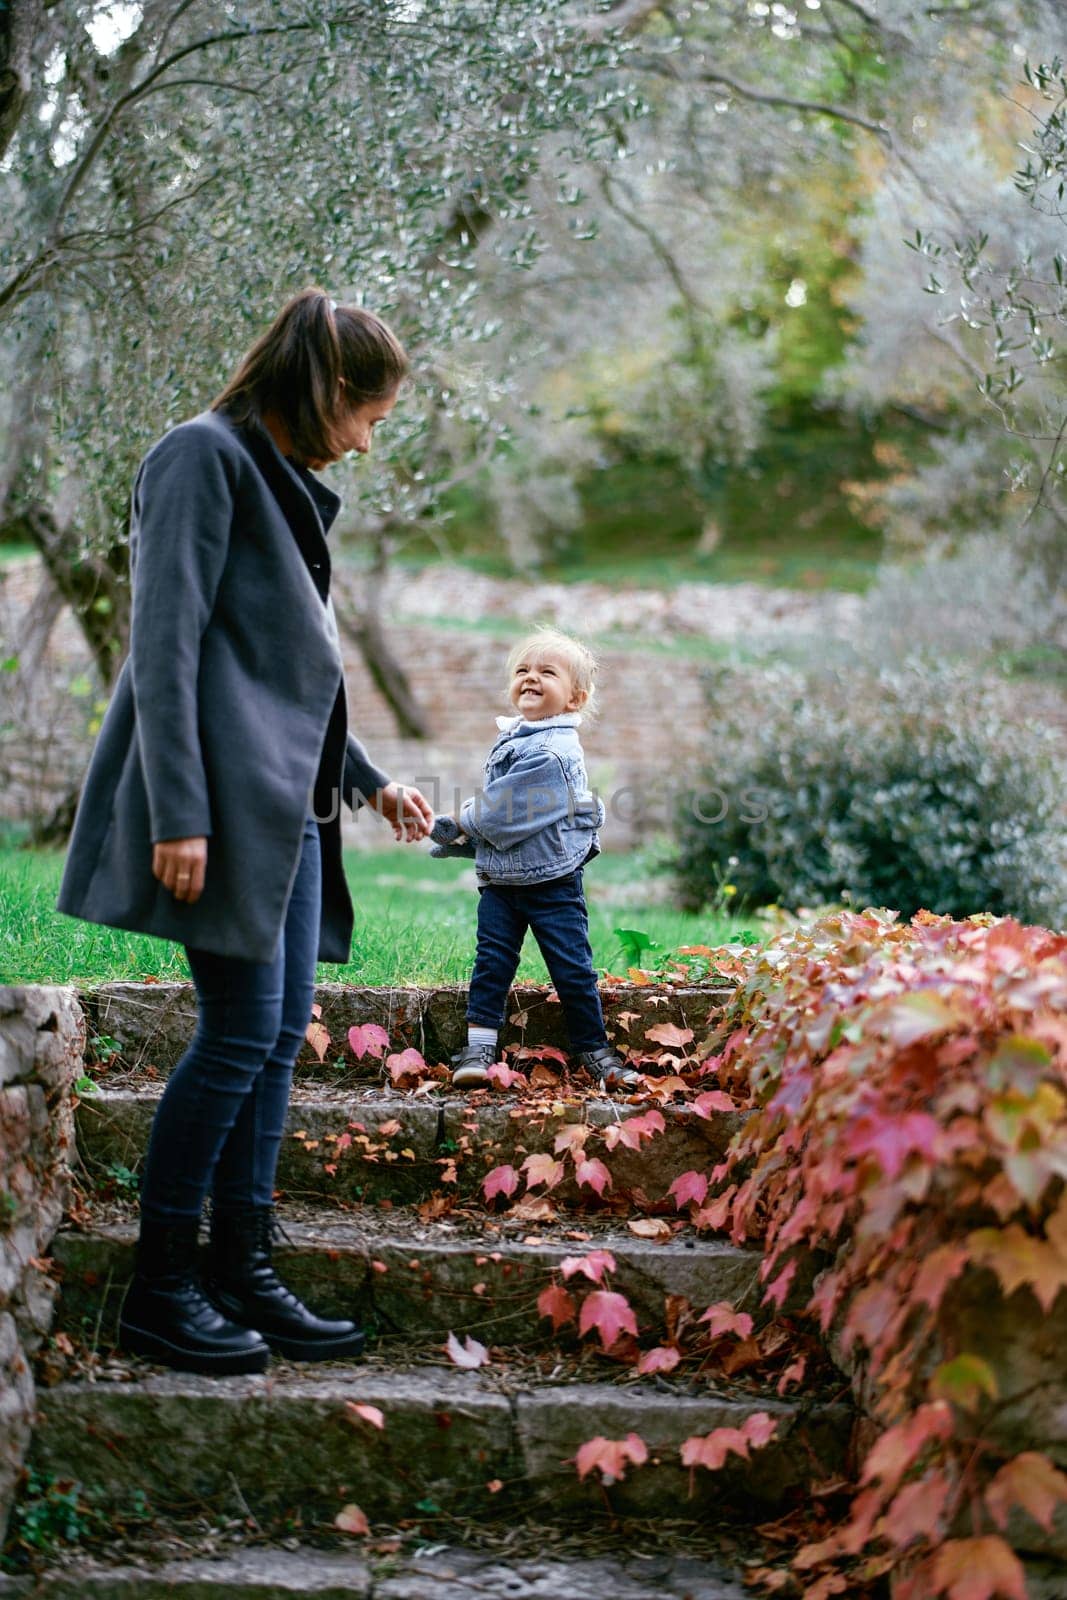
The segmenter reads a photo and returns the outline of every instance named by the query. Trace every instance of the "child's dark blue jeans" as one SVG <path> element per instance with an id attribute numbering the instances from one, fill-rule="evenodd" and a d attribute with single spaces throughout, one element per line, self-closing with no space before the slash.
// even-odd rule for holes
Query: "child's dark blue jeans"
<path id="1" fill-rule="evenodd" d="M 319 936 L 321 892 L 320 840 L 315 819 L 305 820 L 302 849 L 278 953 L 272 962 L 254 962 L 185 947 L 198 998 L 198 1023 L 192 1042 L 171 1074 L 153 1123 L 141 1192 L 141 1213 L 158 1221 L 173 1222 L 199 1217 L 208 1188 L 219 1211 L 272 1203 L 275 1173 L 287 1111 L 293 1067 L 311 1017 Z"/>
<path id="2" fill-rule="evenodd" d="M 588 932 L 588 918 L 583 889 L 582 867 L 563 877 L 529 885 L 490 884 L 480 888 L 476 958 L 470 985 L 467 1019 L 472 1025 L 498 1029 L 504 1025 L 507 996 L 516 973 L 527 928 L 533 932 L 564 1011 L 572 1048 L 576 1053 L 603 1048 L 607 1042 Z"/>

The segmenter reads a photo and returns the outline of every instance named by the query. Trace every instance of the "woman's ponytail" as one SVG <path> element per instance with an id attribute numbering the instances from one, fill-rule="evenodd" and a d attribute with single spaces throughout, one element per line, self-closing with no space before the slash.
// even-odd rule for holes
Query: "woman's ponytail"
<path id="1" fill-rule="evenodd" d="M 270 327 L 248 350 L 230 381 L 212 403 L 212 410 L 224 409 L 238 423 L 254 421 L 262 425 L 265 415 L 274 414 L 284 422 L 298 460 L 329 460 L 337 454 L 334 437 L 337 417 L 346 408 L 393 393 L 409 369 L 409 361 L 398 339 L 381 319 L 360 307 L 337 306 L 321 288 L 313 287 L 303 290 L 286 303 Z"/>

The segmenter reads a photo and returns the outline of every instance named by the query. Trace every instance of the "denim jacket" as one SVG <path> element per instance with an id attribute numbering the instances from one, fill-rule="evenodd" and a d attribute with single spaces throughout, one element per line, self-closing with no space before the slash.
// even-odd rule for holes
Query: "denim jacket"
<path id="1" fill-rule="evenodd" d="M 579 715 L 568 713 L 535 722 L 518 717 L 498 717 L 499 734 L 486 761 L 484 790 L 463 804 L 458 820 L 474 846 L 477 877 L 485 883 L 532 884 L 566 875 L 601 850 L 597 831 L 605 818 L 604 804 L 590 792 L 578 731 Z"/>

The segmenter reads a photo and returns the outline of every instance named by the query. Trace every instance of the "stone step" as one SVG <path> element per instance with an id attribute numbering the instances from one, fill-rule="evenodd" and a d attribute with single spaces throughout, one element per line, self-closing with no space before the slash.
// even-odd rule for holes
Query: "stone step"
<path id="1" fill-rule="evenodd" d="M 605 1600 L 752 1600 L 754 1591 L 744 1583 L 743 1571 L 730 1570 L 721 1562 L 649 1549 L 647 1541 L 625 1555 L 588 1559 L 545 1556 L 522 1559 L 463 1548 L 434 1546 L 409 1556 L 362 1554 L 362 1545 L 344 1551 L 297 1546 L 292 1539 L 283 1546 L 263 1546 L 182 1560 L 102 1562 L 79 1555 L 76 1563 L 30 1576 L 0 1576 L 0 1600 L 229 1600 L 487 1600 Z M 1027 1600 L 1064 1600 L 1067 1588 L 1062 1564 L 1024 1561 Z"/>
<path id="2" fill-rule="evenodd" d="M 501 1164 L 519 1168 L 527 1154 L 551 1150 L 562 1127 L 585 1122 L 591 1127 L 585 1150 L 603 1163 L 612 1177 L 605 1199 L 641 1192 L 648 1203 L 663 1200 L 675 1178 L 690 1170 L 709 1171 L 743 1123 L 743 1113 L 715 1113 L 705 1119 L 686 1105 L 660 1105 L 666 1128 L 635 1150 L 621 1144 L 608 1151 L 603 1136 L 609 1125 L 639 1114 L 654 1104 L 582 1099 L 556 1100 L 483 1092 L 474 1100 L 435 1091 L 429 1095 L 406 1095 L 384 1090 L 342 1091 L 300 1086 L 294 1091 L 278 1171 L 278 1187 L 287 1198 L 338 1201 L 417 1201 L 443 1189 L 464 1194 L 476 1193 L 487 1171 Z M 161 1090 L 150 1085 L 85 1095 L 77 1110 L 77 1149 L 91 1182 L 116 1165 L 134 1170 L 139 1166 Z M 568 1161 L 566 1178 L 552 1192 L 553 1200 L 566 1206 L 595 1197 L 588 1187 L 578 1190 Z M 454 1161 L 454 1184 L 447 1176 Z"/>
<path id="3" fill-rule="evenodd" d="M 39 1577 L 0 1576 L 0 1600 L 165 1600 L 172 1596 L 180 1600 L 486 1600 L 486 1596 L 510 1600 L 599 1600 L 608 1594 L 615 1600 L 749 1600 L 752 1592 L 720 1562 L 646 1549 L 634 1550 L 626 1558 L 572 1559 L 542 1555 L 525 1559 L 462 1548 L 434 1548 L 408 1555 L 367 1555 L 359 1545 L 347 1550 L 267 1547 L 158 1563 L 126 1561 L 112 1564 L 80 1558 L 75 1567 L 54 1570 Z"/>
<path id="4" fill-rule="evenodd" d="M 629 1298 L 642 1338 L 662 1334 L 666 1296 L 682 1296 L 698 1311 L 724 1300 L 759 1317 L 758 1252 L 691 1235 L 660 1244 L 637 1238 L 624 1227 L 598 1231 L 587 1241 L 566 1239 L 559 1228 L 543 1230 L 541 1238 L 488 1237 L 439 1219 L 430 1229 L 413 1217 L 366 1210 L 364 1218 L 283 1222 L 292 1243 L 279 1239 L 273 1256 L 285 1281 L 323 1316 L 357 1315 L 380 1335 L 441 1339 L 450 1331 L 469 1333 L 484 1344 L 543 1342 L 551 1337 L 551 1322 L 539 1317 L 535 1301 L 565 1257 L 607 1248 L 617 1260 L 610 1287 Z M 131 1219 L 99 1226 L 91 1234 L 65 1229 L 55 1236 L 50 1252 L 63 1277 L 57 1327 L 106 1346 L 114 1342 L 122 1295 L 132 1271 L 136 1223 Z"/>
<path id="5" fill-rule="evenodd" d="M 322 1022 L 331 1037 L 326 1069 L 309 1045 L 304 1047 L 296 1067 L 300 1075 L 338 1077 L 334 1061 L 343 1056 L 348 1077 L 379 1079 L 381 1065 L 370 1057 L 357 1062 L 346 1040 L 349 1027 L 375 1022 L 388 1033 L 393 1051 L 415 1046 L 429 1062 L 445 1062 L 466 1041 L 466 986 L 375 988 L 325 983 L 315 989 Z M 169 1072 L 188 1045 L 196 1023 L 196 998 L 192 983 L 111 982 L 78 992 L 87 1017 L 90 1060 L 94 1054 L 94 1041 L 109 1041 L 106 1047 L 96 1044 L 95 1055 L 108 1054 L 109 1070 Z M 664 1021 L 692 1029 L 698 1042 L 710 1032 L 736 991 L 732 986 L 720 984 L 682 986 L 603 983 L 600 990 L 606 1025 L 618 1042 L 642 1043 L 646 1029 Z M 502 1036 L 502 1043 L 548 1045 L 567 1050 L 568 1044 L 562 1011 L 546 986 L 522 985 L 512 991 L 508 1012 L 511 1023 Z"/>
<path id="6" fill-rule="evenodd" d="M 795 1504 L 813 1484 L 839 1476 L 848 1462 L 853 1411 L 837 1400 L 792 1400 L 668 1381 L 624 1378 L 617 1383 L 545 1382 L 519 1354 L 470 1372 L 424 1362 L 405 1366 L 321 1364 L 311 1373 L 278 1362 L 263 1376 L 212 1379 L 169 1372 L 136 1376 L 126 1382 L 71 1381 L 42 1392 L 30 1463 L 41 1472 L 91 1485 L 103 1509 L 120 1508 L 139 1490 L 157 1511 L 240 1501 L 253 1516 L 289 1515 L 331 1521 L 342 1506 L 354 1501 L 372 1521 L 439 1513 L 496 1521 L 519 1515 L 559 1522 L 602 1514 L 606 1503 L 619 1515 L 701 1518 L 733 1503 L 744 1520 Z M 685 1469 L 678 1453 L 684 1440 L 723 1427 L 737 1428 L 754 1412 L 766 1412 L 776 1424 L 777 1436 L 746 1459 L 731 1453 L 720 1470 Z M 581 1444 L 598 1436 L 619 1441 L 635 1431 L 648 1447 L 649 1461 L 606 1488 L 595 1471 L 580 1481 L 573 1461 Z M 381 1430 L 357 1416 L 349 1403 L 377 1407 L 385 1420 Z"/>

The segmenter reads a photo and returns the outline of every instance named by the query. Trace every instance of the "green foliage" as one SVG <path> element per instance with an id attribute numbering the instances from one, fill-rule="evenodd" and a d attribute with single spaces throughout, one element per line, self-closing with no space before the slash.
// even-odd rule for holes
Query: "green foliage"
<path id="1" fill-rule="evenodd" d="M 114 1518 L 105 1513 L 93 1492 L 78 1482 L 32 1468 L 27 1471 L 20 1496 L 13 1509 L 10 1527 L 0 1567 L 13 1571 L 23 1570 L 31 1557 L 46 1556 L 61 1546 L 108 1538 L 114 1534 Z M 149 1516 L 147 1499 L 141 1490 L 133 1490 L 122 1509 L 121 1522 L 144 1522 Z"/>
<path id="2" fill-rule="evenodd" d="M 743 680 L 725 671 L 710 675 L 712 706 L 706 769 L 679 799 L 677 881 L 682 902 L 691 909 L 709 903 L 727 871 L 744 905 L 779 903 L 791 909 L 837 902 L 888 907 L 908 916 L 920 909 L 960 916 L 986 911 L 1059 926 L 1067 919 L 1067 856 L 1063 826 L 1063 773 L 1035 729 L 1011 723 L 981 687 L 942 673 L 914 670 L 897 676 L 761 677 L 759 703 L 750 699 Z"/>
<path id="3" fill-rule="evenodd" d="M 120 1197 L 132 1198 L 139 1192 L 139 1175 L 124 1164 L 113 1160 L 107 1165 L 99 1182 L 100 1190 L 110 1196 L 116 1195 Z"/>
<path id="4" fill-rule="evenodd" d="M 108 1065 L 114 1056 L 121 1053 L 121 1042 L 108 1035 L 94 1035 L 90 1037 L 87 1046 L 87 1051 L 90 1060 L 103 1066 Z"/>
<path id="5" fill-rule="evenodd" d="M 616 453 L 610 464 L 580 479 L 580 520 L 545 548 L 537 570 L 548 579 L 638 583 L 654 588 L 689 581 L 716 582 L 756 581 L 805 588 L 863 589 L 872 577 L 882 553 L 883 535 L 850 508 L 842 493 L 842 483 L 875 483 L 888 472 L 874 454 L 878 440 L 911 444 L 911 426 L 873 428 L 836 414 L 814 415 L 799 408 L 787 421 L 771 423 L 743 466 L 715 469 L 704 483 L 700 501 L 677 462 L 642 451 Z M 477 570 L 508 576 L 514 569 L 497 533 L 484 489 L 467 483 L 446 497 L 451 542 Z M 407 544 L 406 553 L 431 560 L 436 548 L 428 535 Z M 709 518 L 721 535 L 712 549 L 700 542 Z"/>
<path id="6" fill-rule="evenodd" d="M 82 1484 L 68 1480 L 57 1480 L 54 1475 L 31 1470 L 28 1475 L 25 1493 L 15 1507 L 12 1522 L 12 1542 L 33 1551 L 46 1552 L 63 1543 L 78 1543 L 99 1524 L 99 1516 L 85 1502 Z"/>
<path id="7" fill-rule="evenodd" d="M 125 43 L 96 44 L 92 22 L 110 7 L 57 0 L 33 34 L 32 92 L 0 177 L 8 225 L 0 245 L 0 366 L 33 385 L 48 492 L 64 478 L 79 485 L 81 557 L 121 547 L 133 465 L 162 429 L 207 405 L 240 354 L 294 287 L 316 281 L 389 315 L 414 354 L 420 377 L 382 443 L 384 472 L 362 474 L 351 497 L 379 516 L 419 515 L 445 467 L 435 434 L 445 418 L 461 418 L 479 434 L 497 427 L 468 373 L 450 370 L 449 347 L 478 347 L 492 331 L 473 276 L 475 244 L 490 232 L 499 261 L 525 272 L 545 247 L 526 194 L 543 164 L 550 188 L 558 170 L 617 142 L 643 102 L 618 69 L 621 45 L 585 31 L 566 0 L 465 0 L 444 10 L 385 1 L 369 28 L 364 10 L 326 0 L 249 0 L 221 31 L 194 6 L 166 14 L 138 7 Z M 562 227 L 581 237 L 586 223 L 580 206 L 567 205 Z M 284 150 L 286 203 L 278 204 L 278 151 Z M 496 232 L 514 222 L 506 243 Z"/>
<path id="8" fill-rule="evenodd" d="M 0 1563 L 0 1570 L 21 1571 L 36 1558 L 44 1557 L 65 1544 L 82 1544 L 114 1538 L 116 1523 L 140 1523 L 149 1521 L 149 1503 L 142 1490 L 132 1490 L 118 1517 L 102 1509 L 102 1496 L 81 1483 L 30 1467 L 24 1476 L 21 1491 L 11 1514 L 11 1523 Z"/>

